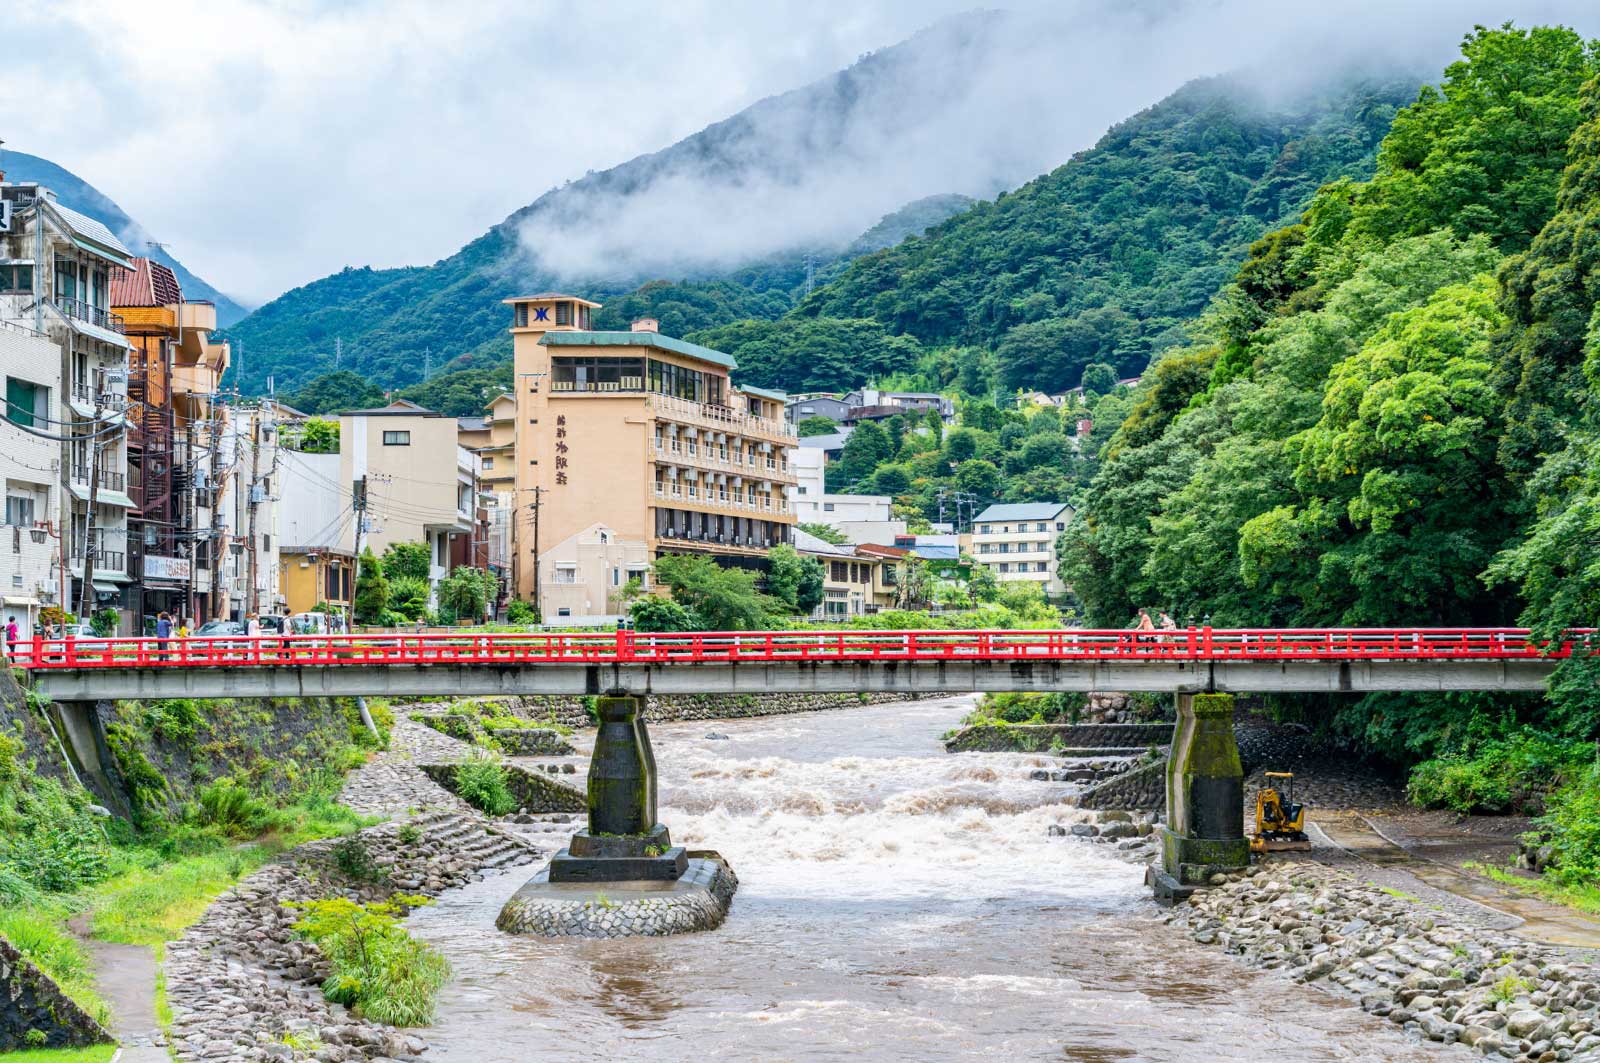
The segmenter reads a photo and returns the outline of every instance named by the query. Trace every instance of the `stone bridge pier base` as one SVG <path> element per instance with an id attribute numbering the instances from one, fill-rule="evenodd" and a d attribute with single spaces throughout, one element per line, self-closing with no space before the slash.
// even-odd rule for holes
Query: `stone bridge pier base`
<path id="1" fill-rule="evenodd" d="M 106 739 L 101 713 L 101 701 L 63 701 L 56 704 L 56 713 L 65 742 L 63 752 L 69 756 L 69 767 L 75 771 L 81 783 L 110 810 L 124 818 L 132 818 L 132 809 L 122 788 L 112 779 L 110 769 L 113 761 Z"/>
<path id="2" fill-rule="evenodd" d="M 1243 833 L 1243 774 L 1233 729 L 1234 697 L 1230 694 L 1177 694 L 1177 724 L 1167 769 L 1167 825 L 1161 830 L 1162 852 L 1161 866 L 1151 868 L 1146 877 L 1159 903 L 1170 904 L 1186 898 L 1215 875 L 1243 869 L 1249 865 L 1249 844 Z"/>

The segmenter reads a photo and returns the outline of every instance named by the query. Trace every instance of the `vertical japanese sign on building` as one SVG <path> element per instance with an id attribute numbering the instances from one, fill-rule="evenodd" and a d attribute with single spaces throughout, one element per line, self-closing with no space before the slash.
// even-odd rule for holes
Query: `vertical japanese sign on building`
<path id="1" fill-rule="evenodd" d="M 558 415 L 556 423 L 556 456 L 555 460 L 556 474 L 556 485 L 563 485 L 567 484 L 568 453 L 569 447 L 566 441 L 567 434 L 566 419 L 564 415 Z"/>

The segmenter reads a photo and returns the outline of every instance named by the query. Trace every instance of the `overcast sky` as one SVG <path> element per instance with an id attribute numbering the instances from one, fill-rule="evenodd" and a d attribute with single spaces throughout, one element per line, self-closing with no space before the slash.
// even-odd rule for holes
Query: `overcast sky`
<path id="1" fill-rule="evenodd" d="M 244 301 L 256 303 L 345 266 L 425 264 L 444 256 L 554 185 L 661 148 L 762 98 L 828 75 L 871 50 L 898 42 L 939 18 L 975 7 L 971 0 L 673 0 L 669 3 L 596 0 L 274 0 L 11 0 L 6 6 L 0 97 L 8 101 L 0 132 L 8 147 L 47 157 L 108 194 L 196 273 Z M 1109 122 L 1146 106 L 1186 79 L 1277 56 L 1295 65 L 1335 46 L 1354 51 L 1380 47 L 1442 63 L 1474 21 L 1565 21 L 1594 36 L 1600 29 L 1593 1 L 1365 0 L 1303 6 L 1274 0 L 1066 0 L 1056 3 L 1009 2 L 1071 19 L 1073 30 L 1049 76 L 1052 106 L 1071 110 L 1077 89 L 1096 99 L 1078 126 L 1055 124 L 1065 151 L 1089 146 Z"/>

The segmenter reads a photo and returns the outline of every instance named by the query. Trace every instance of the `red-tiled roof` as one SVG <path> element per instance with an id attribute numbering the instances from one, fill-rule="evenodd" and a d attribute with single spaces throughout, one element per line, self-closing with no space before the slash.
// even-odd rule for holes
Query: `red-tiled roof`
<path id="1" fill-rule="evenodd" d="M 111 280 L 110 305 L 127 307 L 176 305 L 182 301 L 181 288 L 173 271 L 160 263 L 141 257 L 131 259 L 135 268 L 131 270 L 114 270 Z"/>

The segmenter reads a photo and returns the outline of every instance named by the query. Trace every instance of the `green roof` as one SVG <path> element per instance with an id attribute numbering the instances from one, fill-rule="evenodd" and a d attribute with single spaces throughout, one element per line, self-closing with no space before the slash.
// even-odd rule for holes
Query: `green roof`
<path id="1" fill-rule="evenodd" d="M 732 356 L 716 350 L 652 332 L 614 331 L 552 331 L 544 334 L 539 343 L 550 346 L 630 346 L 653 347 L 716 364 L 732 370 L 738 367 Z"/>
<path id="2" fill-rule="evenodd" d="M 739 391 L 775 401 L 781 403 L 786 403 L 789 396 L 785 392 L 761 388 L 742 383 L 736 385 Z"/>

